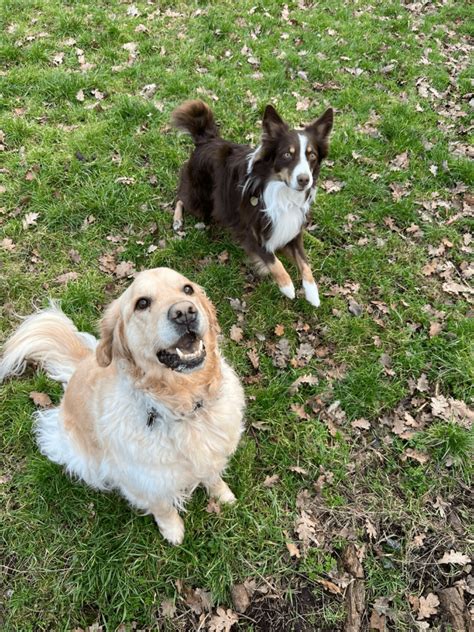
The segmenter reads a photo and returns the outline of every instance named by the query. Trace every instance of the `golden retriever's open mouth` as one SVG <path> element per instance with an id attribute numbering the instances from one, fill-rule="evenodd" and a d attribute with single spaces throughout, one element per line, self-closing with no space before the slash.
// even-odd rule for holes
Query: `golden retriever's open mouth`
<path id="1" fill-rule="evenodd" d="M 178 340 L 174 346 L 161 350 L 156 354 L 159 361 L 170 369 L 181 372 L 188 371 L 199 367 L 203 363 L 206 356 L 206 351 L 203 340 L 193 332 L 187 332 Z"/>

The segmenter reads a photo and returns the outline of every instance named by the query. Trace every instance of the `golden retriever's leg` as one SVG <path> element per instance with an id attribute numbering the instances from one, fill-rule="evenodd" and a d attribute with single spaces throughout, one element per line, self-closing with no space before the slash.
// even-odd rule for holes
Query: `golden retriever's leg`
<path id="1" fill-rule="evenodd" d="M 219 501 L 224 503 L 233 504 L 236 500 L 235 496 L 228 486 L 221 477 L 219 477 L 211 482 L 208 482 L 206 485 L 209 495 L 215 498 Z"/>
<path id="2" fill-rule="evenodd" d="M 183 216 L 184 206 L 182 201 L 178 199 L 175 209 L 173 219 L 173 231 L 177 232 L 182 229 L 183 225 Z"/>
<path id="3" fill-rule="evenodd" d="M 172 544 L 175 545 L 181 544 L 184 538 L 184 523 L 175 507 L 163 502 L 158 502 L 151 507 L 151 511 L 162 535 L 166 539 Z"/>

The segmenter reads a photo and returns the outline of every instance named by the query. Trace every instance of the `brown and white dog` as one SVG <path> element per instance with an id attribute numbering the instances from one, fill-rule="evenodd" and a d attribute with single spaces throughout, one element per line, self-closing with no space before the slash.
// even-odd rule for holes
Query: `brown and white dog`
<path id="1" fill-rule="evenodd" d="M 213 219 L 231 231 L 261 272 L 272 274 L 282 293 L 291 299 L 295 298 L 295 289 L 290 277 L 275 253 L 281 250 L 295 262 L 300 272 L 306 299 L 316 307 L 320 305 L 319 294 L 303 247 L 303 230 L 308 218 L 309 210 L 316 194 L 316 182 L 321 163 L 328 153 L 328 139 L 333 123 L 333 110 L 329 109 L 317 120 L 300 130 L 291 130 L 272 106 L 267 105 L 263 119 L 263 135 L 258 148 L 232 143 L 221 138 L 211 110 L 203 101 L 186 101 L 174 111 L 172 119 L 176 127 L 189 133 L 194 140 L 195 148 L 190 158 L 182 168 L 173 225 L 176 231 L 182 227 L 184 210 L 208 222 Z"/>
<path id="2" fill-rule="evenodd" d="M 64 466 L 67 471 L 96 489 L 116 489 L 135 507 L 154 516 L 163 536 L 173 544 L 182 543 L 185 526 L 177 511 L 200 483 L 219 501 L 232 503 L 236 498 L 221 477 L 230 456 L 235 450 L 243 429 L 244 393 L 237 376 L 219 352 L 217 337 L 219 330 L 214 308 L 202 289 L 177 272 L 166 268 L 157 268 L 140 273 L 124 293 L 108 307 L 101 322 L 101 337 L 99 341 L 89 334 L 79 332 L 70 320 L 54 305 L 27 318 L 6 343 L 0 366 L 0 382 L 9 375 L 20 375 L 29 361 L 39 364 L 52 379 L 63 383 L 65 392 L 59 407 L 37 412 L 35 426 L 39 448 L 49 459 Z"/>

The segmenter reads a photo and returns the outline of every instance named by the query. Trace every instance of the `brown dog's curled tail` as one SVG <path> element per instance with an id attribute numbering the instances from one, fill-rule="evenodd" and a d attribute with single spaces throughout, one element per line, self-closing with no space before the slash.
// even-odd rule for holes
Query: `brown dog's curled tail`
<path id="1" fill-rule="evenodd" d="M 219 136 L 219 131 L 214 119 L 213 113 L 209 106 L 200 100 L 188 100 L 175 109 L 172 114 L 172 124 L 177 128 L 189 133 L 196 144 L 206 142 Z"/>

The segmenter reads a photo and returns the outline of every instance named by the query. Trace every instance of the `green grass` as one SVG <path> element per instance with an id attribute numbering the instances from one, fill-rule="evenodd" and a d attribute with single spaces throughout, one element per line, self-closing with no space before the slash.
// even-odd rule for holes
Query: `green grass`
<path id="1" fill-rule="evenodd" d="M 0 128 L 4 134 L 0 180 L 0 238 L 14 241 L 14 251 L 0 247 L 0 337 L 6 338 L 22 315 L 56 297 L 81 330 L 95 332 L 104 306 L 128 284 L 101 270 L 99 258 L 108 253 L 141 269 L 164 265 L 174 267 L 203 285 L 217 306 L 225 354 L 245 381 L 248 400 L 247 431 L 228 471 L 228 482 L 239 499 L 236 507 L 208 515 L 204 493 L 195 492 L 185 516 L 187 534 L 182 548 L 166 546 L 150 518 L 137 515 L 115 494 L 99 494 L 70 479 L 38 453 L 33 438 L 31 390 L 43 391 L 59 402 L 61 389 L 42 375 L 28 372 L 24 378 L 6 383 L 0 390 L 2 453 L 2 540 L 4 565 L 2 628 L 8 630 L 70 629 L 99 623 L 107 629 L 161 626 L 178 630 L 178 621 L 164 622 L 159 609 L 164 598 L 173 598 L 184 613 L 176 581 L 211 591 L 214 603 L 231 607 L 230 587 L 248 578 L 270 578 L 282 587 L 286 602 L 298 608 L 298 592 L 304 584 L 313 600 L 303 614 L 315 629 L 340 630 L 345 616 L 343 598 L 326 593 L 317 581 L 335 570 L 347 537 L 367 546 L 365 562 L 368 617 L 375 597 L 390 597 L 400 630 L 413 630 L 414 618 L 405 596 L 446 586 L 444 573 L 423 574 L 422 553 L 410 550 L 413 536 L 423 530 L 433 551 L 466 546 L 466 531 L 471 522 L 465 490 L 472 480 L 472 436 L 453 420 L 427 419 L 411 440 L 396 438 L 387 420 L 400 405 L 412 415 L 430 412 L 430 397 L 440 394 L 470 403 L 473 383 L 472 310 L 467 295 L 443 291 L 445 281 L 470 284 L 463 272 L 470 253 L 466 189 L 473 185 L 473 163 L 453 151 L 452 142 L 468 143 L 470 75 L 465 46 L 471 23 L 467 3 L 430 3 L 419 14 L 393 0 L 369 5 L 346 2 L 288 3 L 288 21 L 279 2 L 135 2 L 140 17 L 126 15 L 131 5 L 117 1 L 4 0 L 1 9 Z M 191 143 L 168 128 L 172 108 L 191 96 L 210 101 L 227 139 L 257 142 L 262 108 L 271 100 L 292 125 L 313 120 L 330 104 L 337 110 L 328 163 L 322 169 L 321 180 L 342 180 L 346 185 L 335 195 L 319 191 L 312 218 L 316 226 L 306 237 L 306 246 L 324 299 L 317 312 L 301 298 L 289 303 L 269 280 L 256 280 L 240 249 L 220 229 L 197 231 L 189 219 L 185 239 L 176 239 L 171 232 L 171 213 L 179 171 Z M 328 540 L 296 561 L 289 557 L 285 542 L 296 537 L 297 495 L 304 488 L 313 496 Z M 284 325 L 293 358 L 305 338 L 300 326 L 307 323 L 315 349 L 327 349 L 303 366 L 274 367 L 271 357 L 275 325 Z M 238 318 L 227 299 L 245 299 L 244 342 L 232 343 L 227 334 Z M 334 438 L 328 431 L 326 409 L 337 399 L 345 415 Z M 400 549 L 388 551 L 367 536 L 365 518 L 377 527 L 378 539 L 395 535 Z M 422 271 L 443 239 L 448 242 L 437 273 L 427 276 Z M 433 506 L 439 496 L 449 503 L 459 519 L 457 531 Z M 288 395 L 289 386 L 302 374 L 318 375 L 319 384 Z M 401 459 L 409 446 L 431 456 L 426 464 Z M 260 354 L 260 371 L 256 379 L 246 353 L 253 346 Z M 409 168 L 392 171 L 390 161 L 408 150 Z M 350 422 L 363 417 L 372 423 L 370 430 L 357 433 Z M 364 310 L 358 318 L 348 312 L 347 292 Z M 428 377 L 429 392 L 416 392 L 412 388 L 423 372 Z M 406 187 L 407 195 L 395 202 L 389 186 L 394 183 Z M 360 131 L 375 112 L 378 136 Z M 444 97 L 419 95 L 421 79 Z M 299 420 L 290 404 L 305 404 L 309 419 Z M 38 213 L 37 224 L 24 229 L 21 221 L 29 213 Z M 265 476 L 279 474 L 280 482 L 269 490 L 263 486 Z M 128 66 L 128 42 L 137 43 L 138 57 Z M 76 49 L 81 49 L 91 68 L 81 73 Z M 239 621 L 240 629 L 262 629 L 251 618 Z M 320 475 L 330 475 L 318 496 L 313 485 Z M 139 94 L 151 82 L 158 88 L 150 100 Z M 56 281 L 59 274 L 77 272 L 67 286 Z M 321 412 L 313 413 L 308 399 L 322 398 Z M 428 335 L 433 320 L 443 325 L 438 336 Z M 296 111 L 300 98 L 310 99 L 309 110 Z M 391 357 L 389 371 L 379 362 L 383 353 Z M 93 89 L 105 95 L 93 109 Z M 225 250 L 231 255 L 223 266 L 216 257 Z M 63 63 L 55 67 L 51 58 L 63 51 Z M 308 472 L 303 475 L 289 469 L 297 464 Z M 250 55 L 260 60 L 257 68 L 246 61 Z M 121 177 L 134 178 L 130 186 L 116 181 Z M 438 112 L 452 105 L 451 116 Z M 358 77 L 345 70 L 362 68 Z"/>

